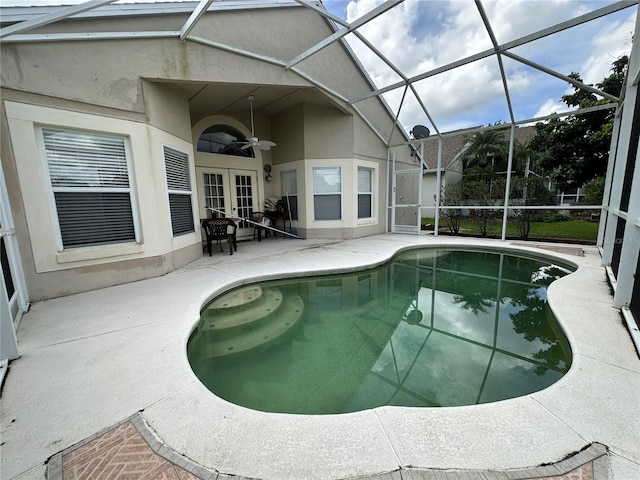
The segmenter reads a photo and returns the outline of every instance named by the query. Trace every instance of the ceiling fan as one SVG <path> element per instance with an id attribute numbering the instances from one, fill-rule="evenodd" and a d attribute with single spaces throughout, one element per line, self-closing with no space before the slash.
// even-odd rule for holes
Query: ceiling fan
<path id="1" fill-rule="evenodd" d="M 246 142 L 237 142 L 242 145 L 240 150 L 245 150 L 252 147 L 256 147 L 262 150 L 270 150 L 272 146 L 276 146 L 276 143 L 268 140 L 259 140 L 255 135 L 254 127 L 253 108 L 253 96 L 249 96 L 248 100 L 250 104 L 251 118 L 251 126 L 252 136 L 248 138 Z"/>

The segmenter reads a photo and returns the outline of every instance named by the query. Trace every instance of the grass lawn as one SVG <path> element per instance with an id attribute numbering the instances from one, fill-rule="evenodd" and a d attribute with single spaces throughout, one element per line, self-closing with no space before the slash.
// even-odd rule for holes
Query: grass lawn
<path id="1" fill-rule="evenodd" d="M 595 244 L 598 230 L 598 223 L 584 220 L 566 220 L 568 221 L 550 222 L 531 222 L 531 227 L 528 239 L 533 240 L 562 241 Z M 472 220 L 465 219 L 460 221 L 460 234 L 479 236 L 478 229 Z M 501 237 L 501 221 L 490 221 L 487 226 L 487 237 Z M 507 238 L 515 239 L 520 238 L 517 226 L 515 222 L 507 222 Z M 439 233 L 451 233 L 443 219 L 440 218 Z M 432 230 L 434 223 L 434 218 L 422 218 L 422 225 L 430 224 Z"/>

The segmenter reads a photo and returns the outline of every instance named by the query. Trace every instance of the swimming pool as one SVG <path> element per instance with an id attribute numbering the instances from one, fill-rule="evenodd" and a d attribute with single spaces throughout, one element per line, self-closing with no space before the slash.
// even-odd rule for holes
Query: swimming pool
<path id="1" fill-rule="evenodd" d="M 316 414 L 355 412 L 383 405 L 422 406 L 452 406 L 485 403 L 525 395 L 545 388 L 561 378 L 571 364 L 569 344 L 546 304 L 546 287 L 554 280 L 571 272 L 573 268 L 536 257 L 484 250 L 421 249 L 402 252 L 380 267 L 346 274 L 286 279 L 242 286 L 215 298 L 205 306 L 187 347 L 190 364 L 200 381 L 218 397 L 260 411 Z"/>

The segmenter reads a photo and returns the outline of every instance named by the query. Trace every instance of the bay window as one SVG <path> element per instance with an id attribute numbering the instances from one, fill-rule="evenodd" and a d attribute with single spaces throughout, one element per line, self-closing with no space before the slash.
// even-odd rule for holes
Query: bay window
<path id="1" fill-rule="evenodd" d="M 341 167 L 313 167 L 313 180 L 314 212 L 314 220 L 341 220 L 342 216 L 342 182 Z"/>

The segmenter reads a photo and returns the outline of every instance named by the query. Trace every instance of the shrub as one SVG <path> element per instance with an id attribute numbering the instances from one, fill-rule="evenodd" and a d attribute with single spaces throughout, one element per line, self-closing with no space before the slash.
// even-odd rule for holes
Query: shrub
<path id="1" fill-rule="evenodd" d="M 585 190 L 585 200 L 587 204 L 594 205 L 601 205 L 603 200 L 603 196 L 605 183 L 605 177 L 596 177 L 586 185 Z"/>

